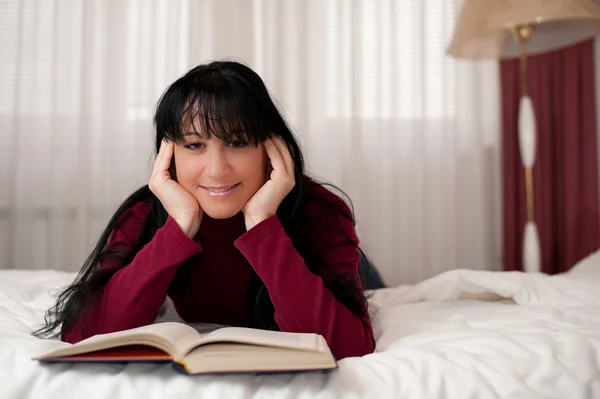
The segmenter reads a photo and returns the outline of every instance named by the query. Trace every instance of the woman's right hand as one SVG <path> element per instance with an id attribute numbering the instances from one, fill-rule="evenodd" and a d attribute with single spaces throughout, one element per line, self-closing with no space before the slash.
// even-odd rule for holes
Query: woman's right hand
<path id="1" fill-rule="evenodd" d="M 149 188 L 160 201 L 169 215 L 176 221 L 182 230 L 188 237 L 193 238 L 198 231 L 203 214 L 198 202 L 195 197 L 173 179 L 169 171 L 174 151 L 174 142 L 163 140 L 154 164 L 152 173 L 148 184 Z"/>

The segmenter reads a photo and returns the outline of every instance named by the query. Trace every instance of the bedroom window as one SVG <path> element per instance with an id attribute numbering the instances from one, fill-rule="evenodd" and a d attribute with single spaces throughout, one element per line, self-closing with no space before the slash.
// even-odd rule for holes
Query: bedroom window
<path id="1" fill-rule="evenodd" d="M 0 76 L 0 114 L 50 115 L 77 115 L 80 111 L 83 86 L 82 71 L 107 74 L 106 64 L 93 67 L 98 57 L 94 55 L 84 56 L 84 41 L 93 37 L 94 49 L 106 49 L 107 19 L 124 18 L 123 33 L 129 39 L 123 52 L 112 54 L 125 68 L 121 79 L 127 119 L 144 120 L 150 118 L 156 100 L 168 82 L 188 68 L 190 47 L 189 26 L 190 0 L 148 2 L 141 0 L 132 0 L 115 11 L 89 3 L 90 10 L 83 0 L 61 0 L 52 2 L 14 1 L 4 2 L 0 20 L 0 62 L 3 72 Z M 328 118 L 449 118 L 455 112 L 455 61 L 445 55 L 445 47 L 452 30 L 455 17 L 455 2 L 444 0 L 381 0 L 377 1 L 323 0 L 325 30 L 326 114 Z M 274 30 L 266 26 L 270 20 L 263 11 L 266 6 L 274 7 L 264 0 L 254 0 L 255 13 L 253 21 L 259 31 Z M 257 40 L 253 50 L 259 60 L 266 44 Z M 178 42 L 177 57 L 167 43 Z M 210 11 L 212 1 L 207 1 L 202 7 Z"/>
<path id="2" fill-rule="evenodd" d="M 353 2 L 353 0 L 327 0 L 327 117 L 344 118 L 351 116 L 366 118 L 447 118 L 453 116 L 455 109 L 454 61 L 445 55 L 445 46 L 453 30 L 455 15 L 454 2 L 446 0 L 409 0 L 400 2 L 392 0 Z"/>
<path id="3" fill-rule="evenodd" d="M 130 0 L 127 12 L 127 27 L 128 47 L 126 51 L 127 117 L 131 120 L 147 120 L 151 118 L 158 98 L 171 80 L 188 68 L 189 40 L 189 0 L 162 1 Z M 176 52 L 171 47 L 172 43 L 177 43 Z"/>
<path id="4" fill-rule="evenodd" d="M 82 36 L 83 0 L 64 0 L 55 2 L 49 1 L 3 1 L 0 7 L 0 80 L 0 115 L 76 115 L 80 109 L 81 48 Z"/>

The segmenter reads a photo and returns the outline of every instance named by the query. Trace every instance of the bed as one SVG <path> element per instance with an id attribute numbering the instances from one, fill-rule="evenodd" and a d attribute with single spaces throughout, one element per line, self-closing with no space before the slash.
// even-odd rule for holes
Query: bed
<path id="1" fill-rule="evenodd" d="M 76 364 L 39 364 L 31 357 L 67 344 L 58 341 L 38 339 L 30 335 L 51 302 L 50 291 L 69 282 L 75 274 L 52 271 L 3 270 L 0 276 L 0 398 L 113 398 L 117 397 L 136 398 L 200 397 L 205 398 L 496 398 L 600 398 L 600 251 L 581 261 L 568 273 L 553 276 L 515 272 L 493 272 L 462 270 L 450 271 L 415 285 L 381 289 L 374 292 L 371 301 L 377 311 L 374 317 L 377 345 L 376 353 L 363 357 L 342 359 L 334 372 L 272 375 L 188 376 L 177 373 L 168 364 Z"/>

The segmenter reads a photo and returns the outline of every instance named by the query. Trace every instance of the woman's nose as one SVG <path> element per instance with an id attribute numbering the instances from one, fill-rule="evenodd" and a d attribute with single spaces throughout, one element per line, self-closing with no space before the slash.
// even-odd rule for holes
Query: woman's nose
<path id="1" fill-rule="evenodd" d="M 209 152 L 208 157 L 209 157 L 206 172 L 208 176 L 214 179 L 217 179 L 226 175 L 229 171 L 229 166 L 226 154 L 224 154 L 219 148 Z"/>

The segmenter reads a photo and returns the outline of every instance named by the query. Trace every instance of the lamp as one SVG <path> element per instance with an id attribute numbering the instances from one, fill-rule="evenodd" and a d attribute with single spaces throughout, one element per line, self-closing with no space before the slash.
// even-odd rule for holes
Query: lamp
<path id="1" fill-rule="evenodd" d="M 540 250 L 539 237 L 534 217 L 533 167 L 535 163 L 536 141 L 536 125 L 533 105 L 529 93 L 527 81 L 527 55 L 540 53 L 568 46 L 600 34 L 600 7 L 591 0 L 465 0 L 456 23 L 454 34 L 447 51 L 450 56 L 461 58 L 481 59 L 486 58 L 513 58 L 520 55 L 521 73 L 521 98 L 519 108 L 518 138 L 521 158 L 525 171 L 527 207 L 527 222 L 525 227 L 523 247 L 523 263 L 525 271 L 534 272 L 540 271 Z"/>

